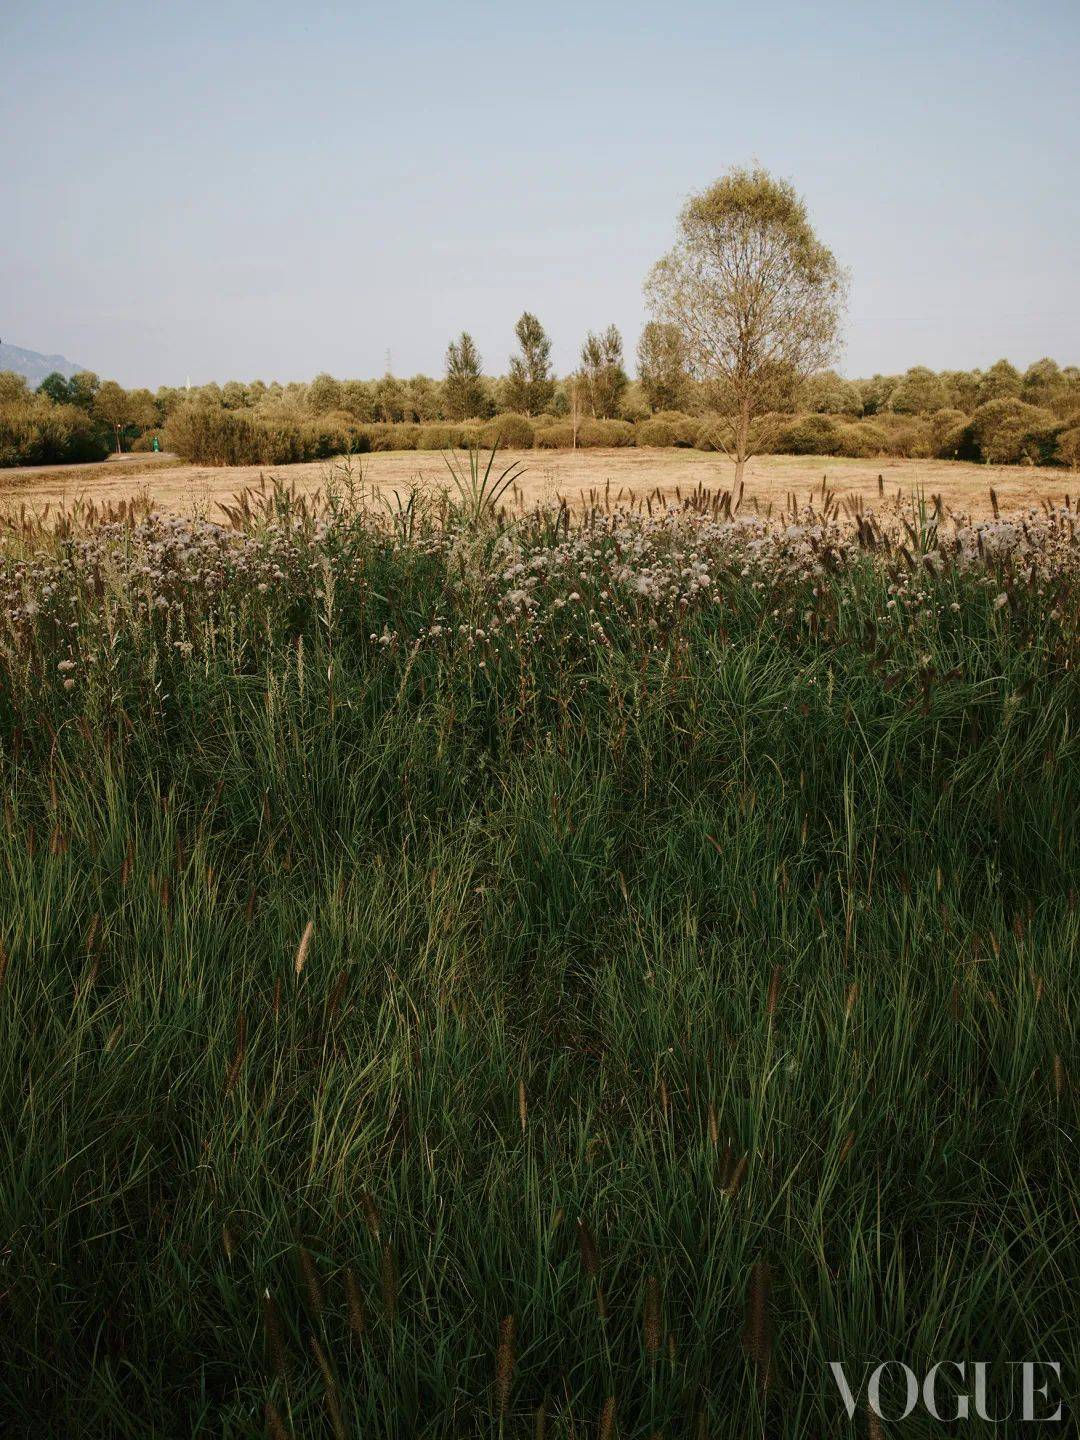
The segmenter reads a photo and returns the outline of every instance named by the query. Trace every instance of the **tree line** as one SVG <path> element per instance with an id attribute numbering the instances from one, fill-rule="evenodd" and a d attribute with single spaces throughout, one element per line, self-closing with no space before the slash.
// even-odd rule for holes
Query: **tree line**
<path id="1" fill-rule="evenodd" d="M 1004 463 L 1080 464 L 1080 368 L 1043 358 L 1021 371 L 1003 358 L 987 369 L 937 371 L 918 365 L 901 374 L 847 380 L 834 369 L 848 277 L 811 227 L 805 204 L 789 184 L 758 170 L 734 169 L 685 204 L 678 221 L 675 244 L 651 271 L 644 287 L 651 315 L 637 342 L 635 379 L 627 371 L 622 337 L 616 325 L 585 335 L 574 371 L 559 377 L 551 362 L 551 339 L 537 316 L 526 310 L 514 328 L 516 346 L 505 375 L 489 375 L 473 336 L 466 330 L 448 343 L 442 377 L 342 379 L 323 372 L 307 383 L 247 382 L 126 390 L 87 371 L 68 379 L 53 373 L 32 394 L 21 376 L 0 372 L 0 464 L 101 457 L 110 449 L 170 444 L 187 458 L 222 463 L 237 455 L 259 464 L 314 458 L 342 449 L 431 448 L 468 443 L 483 430 L 516 445 L 608 444 L 689 445 L 725 451 L 739 474 L 750 455 L 770 450 L 814 454 L 941 456 Z"/>

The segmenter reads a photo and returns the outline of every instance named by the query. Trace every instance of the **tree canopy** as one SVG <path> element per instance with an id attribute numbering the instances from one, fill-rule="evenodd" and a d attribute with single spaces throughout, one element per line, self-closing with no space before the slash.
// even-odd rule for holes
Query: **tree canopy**
<path id="1" fill-rule="evenodd" d="M 828 365 L 837 351 L 847 280 L 831 251 L 815 237 L 804 204 L 790 184 L 759 169 L 734 168 L 703 192 L 691 196 L 680 213 L 675 247 L 655 265 L 646 283 L 646 295 L 655 318 L 676 327 L 682 336 L 691 373 L 714 389 L 714 408 L 726 423 L 722 438 L 735 459 L 737 481 L 753 448 L 753 421 L 767 410 L 779 408 L 805 378 Z"/>

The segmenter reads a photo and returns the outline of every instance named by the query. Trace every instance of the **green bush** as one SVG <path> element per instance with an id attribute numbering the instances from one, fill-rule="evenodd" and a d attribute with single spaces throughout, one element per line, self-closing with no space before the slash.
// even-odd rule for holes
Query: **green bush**
<path id="1" fill-rule="evenodd" d="M 534 441 L 537 448 L 552 449 L 558 449 L 571 448 L 573 444 L 574 430 L 571 422 L 561 421 L 556 423 L 538 427 L 535 432 Z"/>
<path id="2" fill-rule="evenodd" d="M 887 443 L 886 433 L 880 426 L 870 422 L 857 422 L 839 425 L 836 454 L 852 458 L 868 458 L 880 455 L 885 451 Z"/>
<path id="3" fill-rule="evenodd" d="M 0 467 L 46 464 L 98 462 L 106 458 L 111 450 L 110 437 L 81 408 L 69 404 L 55 405 L 45 399 L 28 397 L 0 406 Z"/>
<path id="4" fill-rule="evenodd" d="M 602 448 L 627 447 L 634 445 L 635 427 L 628 422 L 614 419 L 597 419 L 589 418 L 579 423 L 577 442 L 580 448 Z"/>
<path id="5" fill-rule="evenodd" d="M 1049 464 L 1054 459 L 1063 425 L 1051 411 L 1027 404 L 1011 396 L 1002 396 L 977 407 L 971 422 L 972 432 L 981 460 L 997 464 Z"/>
<path id="6" fill-rule="evenodd" d="M 184 405 L 172 414 L 164 433 L 166 446 L 188 462 L 219 466 L 246 465 L 282 465 L 330 458 L 343 453 L 359 453 L 375 447 L 367 427 L 354 426 L 332 418 L 303 420 L 284 415 L 265 417 L 227 411 L 210 404 Z"/>
<path id="7" fill-rule="evenodd" d="M 676 444 L 681 447 L 692 448 L 696 442 L 699 425 L 699 417 L 682 412 L 673 410 L 669 411 L 659 412 L 654 418 L 671 425 L 676 430 Z"/>
<path id="8" fill-rule="evenodd" d="M 830 455 L 839 453 L 840 428 L 836 421 L 825 415 L 815 413 L 798 417 L 782 427 L 778 436 L 778 447 L 781 453 L 813 455 Z"/>
<path id="9" fill-rule="evenodd" d="M 482 427 L 481 440 L 483 444 L 490 447 L 497 439 L 502 448 L 511 449 L 531 449 L 534 443 L 535 427 L 526 416 L 513 412 L 506 412 L 495 416 Z"/>
<path id="10" fill-rule="evenodd" d="M 170 416 L 166 428 L 167 446 L 187 462 L 215 465 L 263 463 L 268 426 L 250 418 L 209 405 L 194 404 L 181 407 Z"/>
<path id="11" fill-rule="evenodd" d="M 676 411 L 663 411 L 658 413 L 636 427 L 634 444 L 646 447 L 692 447 L 696 444 L 700 425 L 697 419 Z"/>
<path id="12" fill-rule="evenodd" d="M 364 427 L 368 438 L 371 452 L 386 452 L 400 448 L 395 441 L 395 433 L 397 426 L 390 422 L 376 422 Z"/>
<path id="13" fill-rule="evenodd" d="M 406 422 L 377 422 L 363 427 L 369 439 L 371 450 L 379 452 L 415 450 L 421 448 L 420 440 L 424 428 L 418 424 Z"/>
<path id="14" fill-rule="evenodd" d="M 1058 437 L 1056 458 L 1059 463 L 1067 466 L 1071 469 L 1080 469 L 1080 425 L 1076 425 L 1060 433 Z"/>
<path id="15" fill-rule="evenodd" d="M 874 423 L 882 429 L 886 438 L 884 453 L 891 457 L 902 458 L 928 458 L 932 452 L 932 439 L 930 423 L 926 418 L 886 412 L 876 414 Z"/>
<path id="16" fill-rule="evenodd" d="M 635 442 L 637 446 L 651 448 L 671 448 L 677 444 L 677 433 L 675 427 L 665 420 L 654 418 L 639 424 L 636 429 Z"/>
<path id="17" fill-rule="evenodd" d="M 951 408 L 941 408 L 930 417 L 931 447 L 934 457 L 946 459 L 972 459 L 977 457 L 969 416 L 959 409 Z"/>
<path id="18" fill-rule="evenodd" d="M 440 451 L 459 447 L 462 443 L 464 431 L 461 425 L 445 423 L 420 425 L 415 449 L 425 451 Z"/>

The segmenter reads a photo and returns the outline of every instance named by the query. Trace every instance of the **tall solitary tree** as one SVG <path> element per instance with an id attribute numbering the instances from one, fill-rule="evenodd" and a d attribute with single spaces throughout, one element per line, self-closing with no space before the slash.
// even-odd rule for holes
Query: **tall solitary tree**
<path id="1" fill-rule="evenodd" d="M 486 405 L 486 391 L 483 383 L 481 358 L 471 335 L 463 331 L 459 338 L 449 343 L 446 359 L 446 376 L 443 388 L 444 407 L 450 420 L 461 420 L 482 415 Z"/>
<path id="2" fill-rule="evenodd" d="M 773 178 L 765 170 L 734 168 L 706 190 L 689 198 L 679 217 L 676 245 L 652 270 L 644 290 L 655 318 L 677 326 L 684 339 L 691 374 L 708 385 L 720 421 L 717 439 L 734 461 L 736 483 L 741 483 L 746 462 L 756 448 L 755 422 L 766 412 L 779 407 L 806 377 L 829 364 L 837 349 L 846 294 L 846 276 L 831 252 L 814 234 L 803 202 L 788 182 Z"/>
<path id="3" fill-rule="evenodd" d="M 617 413 L 619 402 L 629 382 L 623 364 L 623 341 L 616 326 L 611 325 L 598 336 L 589 331 L 581 351 L 581 386 L 584 400 L 595 418 L 613 418 Z"/>
<path id="4" fill-rule="evenodd" d="M 554 393 L 554 381 L 551 375 L 551 342 L 539 320 L 529 312 L 524 312 L 515 326 L 515 332 L 521 351 L 510 359 L 508 376 L 504 386 L 504 398 L 508 409 L 532 416 L 540 414 L 550 402 Z"/>

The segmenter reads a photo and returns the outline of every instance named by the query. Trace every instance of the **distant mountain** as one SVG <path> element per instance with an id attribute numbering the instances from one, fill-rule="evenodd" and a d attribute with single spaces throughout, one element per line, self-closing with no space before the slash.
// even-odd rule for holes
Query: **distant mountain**
<path id="1" fill-rule="evenodd" d="M 0 371 L 14 371 L 25 376 L 31 388 L 36 388 L 47 375 L 57 372 L 68 378 L 87 367 L 75 363 L 58 354 L 46 355 L 0 341 Z"/>

